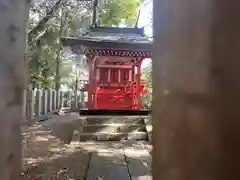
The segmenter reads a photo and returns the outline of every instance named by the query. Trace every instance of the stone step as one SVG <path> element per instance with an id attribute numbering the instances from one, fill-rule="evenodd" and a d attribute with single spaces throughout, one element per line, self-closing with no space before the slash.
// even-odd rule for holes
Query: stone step
<path id="1" fill-rule="evenodd" d="M 118 132 L 112 133 L 106 133 L 100 132 L 102 133 L 80 133 L 80 140 L 81 142 L 88 141 L 109 141 L 109 140 L 113 141 L 130 140 L 147 140 L 148 138 L 148 136 L 146 132 L 141 132 L 123 133 Z"/>
<path id="2" fill-rule="evenodd" d="M 148 139 L 151 144 L 152 140 L 152 127 L 153 129 L 152 124 L 152 118 L 150 117 L 151 118 L 144 119 L 144 121 L 147 133 L 148 133 Z"/>
<path id="3" fill-rule="evenodd" d="M 122 116 L 118 117 L 108 117 L 102 116 L 104 117 L 99 116 L 99 117 L 94 116 L 92 117 L 80 117 L 80 121 L 81 120 L 83 125 L 87 125 L 102 124 L 144 124 L 144 118 L 134 117 L 126 117 Z"/>
<path id="4" fill-rule="evenodd" d="M 82 128 L 82 132 L 90 133 L 101 132 L 124 132 L 122 133 L 131 132 L 146 132 L 146 128 L 144 124 L 96 124 L 92 125 L 84 125 Z"/>

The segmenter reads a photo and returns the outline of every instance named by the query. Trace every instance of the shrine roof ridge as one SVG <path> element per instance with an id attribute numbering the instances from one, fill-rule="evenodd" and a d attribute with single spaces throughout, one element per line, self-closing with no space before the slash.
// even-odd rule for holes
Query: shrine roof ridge
<path id="1" fill-rule="evenodd" d="M 92 32 L 112 33 L 116 33 L 127 34 L 135 34 L 144 36 L 144 28 L 128 28 L 112 27 L 106 27 L 100 26 L 102 27 L 92 27 L 88 29 Z"/>

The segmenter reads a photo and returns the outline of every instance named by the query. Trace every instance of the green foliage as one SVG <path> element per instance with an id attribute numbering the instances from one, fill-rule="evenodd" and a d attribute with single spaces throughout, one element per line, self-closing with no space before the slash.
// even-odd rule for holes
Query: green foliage
<path id="1" fill-rule="evenodd" d="M 75 89 L 75 85 L 76 75 L 75 71 L 74 73 L 72 69 L 73 64 L 72 61 L 67 60 L 63 60 L 65 61 L 62 61 L 60 68 L 60 72 L 61 84 L 63 84 L 67 86 L 69 88 L 73 90 Z"/>
<path id="2" fill-rule="evenodd" d="M 68 1 L 64 0 L 58 1 L 60 0 L 44 0 L 46 1 L 35 0 L 35 4 L 30 4 L 29 27 L 28 34 L 32 34 L 28 37 L 31 38 L 28 45 L 29 57 L 28 61 L 29 83 L 32 88 L 54 88 L 55 84 L 56 70 L 58 59 L 60 62 L 60 71 L 65 68 L 67 69 L 64 73 L 60 74 L 60 78 L 64 78 L 70 76 L 72 69 L 73 68 L 65 65 L 61 65 L 63 58 L 61 54 L 60 36 L 71 36 L 75 37 L 81 27 L 88 25 L 91 17 L 86 9 L 91 8 L 88 3 L 80 3 L 76 0 Z"/>
<path id="3" fill-rule="evenodd" d="M 147 65 L 147 66 L 142 69 L 142 80 L 146 82 L 146 85 L 149 92 L 152 92 L 152 62 L 150 61 Z"/>
<path id="4" fill-rule="evenodd" d="M 33 0 L 30 5 L 29 26 L 28 32 L 29 36 L 28 51 L 28 62 L 29 81 L 32 88 L 53 88 L 59 76 L 62 84 L 67 84 L 68 87 L 73 88 L 76 76 L 72 70 L 72 66 L 71 62 L 65 60 L 61 53 L 60 36 L 76 37 L 80 29 L 89 27 L 91 25 L 93 8 L 92 2 L 83 2 L 76 0 Z M 99 11 L 101 20 L 101 25 L 112 26 L 118 26 L 123 19 L 128 26 L 134 26 L 136 19 L 136 10 L 139 4 L 139 0 L 108 0 Z M 57 65 L 60 60 L 60 74 L 57 73 Z"/>
<path id="5" fill-rule="evenodd" d="M 65 61 L 62 61 L 60 68 L 60 76 L 61 78 L 68 77 L 68 75 L 72 73 L 72 68 L 73 64 L 72 61 L 67 60 L 63 60 Z"/>
<path id="6" fill-rule="evenodd" d="M 30 46 L 29 50 L 32 51 L 28 54 L 31 54 L 28 65 L 29 65 L 29 69 L 30 83 L 31 83 L 33 88 L 45 88 L 45 89 L 54 87 L 53 86 L 53 82 L 51 82 L 55 74 L 55 63 L 57 50 L 59 46 L 59 43 L 57 39 L 58 37 L 58 32 L 59 34 L 58 28 L 54 26 L 48 25 L 47 30 L 44 34 L 36 43 L 36 44 Z"/>
<path id="7" fill-rule="evenodd" d="M 134 21 L 136 21 L 137 17 L 136 18 L 137 14 L 136 9 L 138 8 L 139 4 L 139 0 L 109 0 L 105 2 L 101 10 L 100 15 L 101 25 L 110 26 L 115 25 L 113 26 L 117 26 L 122 22 L 120 21 L 124 20 L 132 23 L 125 23 L 129 26 L 132 25 L 134 25 Z"/>
<path id="8" fill-rule="evenodd" d="M 152 61 L 148 61 L 147 65 L 142 70 L 142 77 L 141 77 L 144 82 L 145 80 L 146 86 L 146 87 L 149 93 L 148 95 L 144 95 L 142 98 L 142 102 L 144 106 L 144 108 L 148 109 L 151 108 L 152 94 Z"/>

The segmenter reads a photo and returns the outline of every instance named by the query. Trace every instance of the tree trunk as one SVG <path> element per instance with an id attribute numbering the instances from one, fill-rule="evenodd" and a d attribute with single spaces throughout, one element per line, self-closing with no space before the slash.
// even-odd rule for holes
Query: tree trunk
<path id="1" fill-rule="evenodd" d="M 95 27 L 97 24 L 97 15 L 98 11 L 97 13 L 98 0 L 94 0 L 93 5 L 93 16 L 92 23 L 92 27 Z"/>
<path id="2" fill-rule="evenodd" d="M 29 65 L 28 48 L 28 29 L 29 13 L 29 4 L 27 4 L 27 8 L 25 16 L 25 33 L 26 35 L 25 44 L 24 61 L 25 65 L 24 63 L 25 73 L 25 86 L 23 96 L 23 117 L 26 118 L 26 112 L 29 112 L 30 105 L 29 100 L 29 92 L 28 94 L 29 84 L 30 84 L 29 81 L 30 80 L 29 75 Z"/>
<path id="3" fill-rule="evenodd" d="M 240 97 L 240 28 L 239 24 L 240 20 L 240 1 L 218 0 L 155 0 L 154 5 L 154 34 L 155 38 L 153 64 L 153 149 L 153 177 L 157 180 L 240 180 L 240 168 L 239 164 L 240 160 Z"/>
<path id="4" fill-rule="evenodd" d="M 59 42 L 59 48 L 57 52 L 56 63 L 56 69 L 55 84 L 55 89 L 58 91 L 59 90 L 61 86 L 60 73 L 60 63 L 61 59 L 62 45 L 60 41 Z M 64 25 L 64 21 L 66 17 L 64 15 L 63 6 L 61 9 L 60 27 L 59 34 L 59 39 L 61 38 L 63 31 Z"/>
<path id="5" fill-rule="evenodd" d="M 25 76 L 24 59 L 25 41 L 26 37 L 25 28 L 25 22 L 27 7 L 26 1 L 11 0 L 0 1 L 0 53 L 1 57 L 0 66 L 0 110 L 1 114 L 0 125 L 0 142 L 1 146 L 0 161 L 0 174 L 1 180 L 17 180 L 21 171 L 21 135 L 20 126 L 23 120 L 22 114 L 24 82 Z"/>
<path id="6" fill-rule="evenodd" d="M 39 22 L 28 34 L 28 43 L 30 43 L 34 40 L 34 36 L 35 38 L 39 32 L 43 31 L 43 29 L 44 29 L 47 22 L 52 18 L 54 13 L 61 7 L 62 1 L 63 0 L 58 0 L 54 5 L 50 11 L 48 11 L 45 17 L 39 21 Z"/>

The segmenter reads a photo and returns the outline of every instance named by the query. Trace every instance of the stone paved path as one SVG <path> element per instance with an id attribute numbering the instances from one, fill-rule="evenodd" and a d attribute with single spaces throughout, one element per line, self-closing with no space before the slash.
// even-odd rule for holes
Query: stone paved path
<path id="1" fill-rule="evenodd" d="M 84 143 L 82 147 L 85 147 L 88 151 L 92 152 L 88 170 L 87 175 L 87 180 L 130 180 L 152 180 L 151 169 L 151 154 L 150 156 L 151 146 L 146 142 L 126 141 L 124 142 L 100 142 Z"/>
<path id="2" fill-rule="evenodd" d="M 23 136 L 23 160 L 24 170 L 21 176 L 21 180 L 36 180 L 40 179 L 45 180 L 96 180 L 151 180 L 151 155 L 150 157 L 151 146 L 146 142 L 127 141 L 119 142 L 81 142 L 73 140 L 72 135 L 76 127 L 79 127 L 79 121 L 75 115 L 69 115 L 65 116 L 53 116 L 50 120 L 26 125 L 22 126 Z"/>

